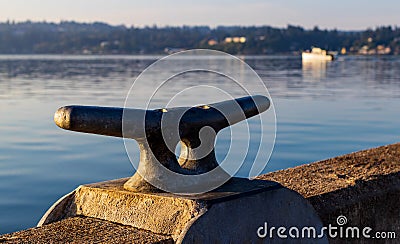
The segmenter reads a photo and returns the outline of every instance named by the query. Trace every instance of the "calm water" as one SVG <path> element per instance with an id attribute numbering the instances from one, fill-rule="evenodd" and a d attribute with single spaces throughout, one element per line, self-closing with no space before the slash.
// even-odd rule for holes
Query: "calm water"
<path id="1" fill-rule="evenodd" d="M 71 104 L 110 106 L 123 106 L 126 94 L 136 76 L 158 57 L 147 56 L 0 56 L 0 233 L 6 233 L 34 226 L 47 209 L 60 197 L 82 184 L 130 176 L 133 171 L 121 139 L 63 131 L 53 124 L 53 115 L 58 107 Z M 277 116 L 277 135 L 275 149 L 268 165 L 263 172 L 270 172 L 359 150 L 400 141 L 400 57 L 342 57 L 337 61 L 329 63 L 302 63 L 299 57 L 269 56 L 265 57 L 242 57 L 261 77 L 268 87 L 274 102 Z M 249 175 L 245 166 L 238 172 L 239 177 Z M 216 100 L 211 94 L 205 94 L 204 100 Z M 224 148 L 223 137 L 216 148 Z"/>

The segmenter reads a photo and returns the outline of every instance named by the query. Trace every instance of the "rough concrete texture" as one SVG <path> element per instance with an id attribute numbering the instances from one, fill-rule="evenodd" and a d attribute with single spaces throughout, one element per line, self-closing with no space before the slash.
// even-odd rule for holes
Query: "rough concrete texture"
<path id="1" fill-rule="evenodd" d="M 55 222 L 69 217 L 78 216 L 87 216 L 132 226 L 162 234 L 173 235 L 185 226 L 190 219 L 199 215 L 201 207 L 199 202 L 183 198 L 177 198 L 153 194 L 143 194 L 127 191 L 123 186 L 128 178 L 81 186 L 71 193 L 67 195 L 51 207 L 39 222 L 38 226 Z"/>
<path id="2" fill-rule="evenodd" d="M 155 233 L 165 234 L 174 236 L 179 235 L 181 231 L 191 219 L 200 215 L 203 208 L 202 203 L 190 199 L 169 197 L 160 196 L 155 194 L 148 194 L 132 193 L 124 189 L 123 186 L 126 181 L 116 181 L 101 185 L 83 186 L 76 192 L 74 205 L 76 208 L 76 214 L 93 217 L 132 226 L 151 231 Z M 101 187 L 107 185 L 106 189 Z"/>
<path id="3" fill-rule="evenodd" d="M 172 237 L 152 233 L 147 231 L 137 229 L 133 227 L 122 225 L 87 217 L 74 217 L 40 227 L 33 228 L 26 230 L 0 236 L 0 243 L 67 243 L 113 243 L 117 244 L 122 243 L 173 243 Z"/>
<path id="4" fill-rule="evenodd" d="M 316 229 L 322 229 L 322 224 L 317 214 L 310 204 L 297 193 L 286 188 L 277 189 L 235 199 L 230 201 L 226 201 L 211 205 L 207 210 L 207 212 L 197 218 L 180 237 L 177 241 L 184 243 L 282 243 L 282 241 L 300 243 L 328 243 L 327 238 L 292 238 L 288 236 L 284 239 L 280 239 L 277 235 L 276 231 L 271 231 L 272 227 L 278 228 L 283 227 L 287 228 L 296 226 L 300 231 L 304 227 L 312 226 Z M 265 235 L 260 238 L 257 234 L 258 230 L 261 235 Z"/>
<path id="5" fill-rule="evenodd" d="M 269 239 L 260 239 L 257 235 L 257 229 L 267 221 L 269 225 L 280 226 L 314 226 L 318 228 L 322 228 L 322 222 L 309 203 L 296 192 L 289 190 L 274 182 L 262 180 L 252 180 L 233 178 L 221 188 L 208 193 L 187 196 L 175 195 L 168 193 L 137 193 L 126 190 L 124 186 L 126 179 L 122 179 L 81 186 L 57 204 L 44 217 L 43 223 L 49 223 L 48 219 L 55 221 L 72 216 L 86 216 L 131 226 L 164 235 L 171 236 L 176 242 L 225 243 L 237 242 L 241 243 L 254 242 L 262 243 Z M 309 243 L 316 240 L 303 239 L 303 243 Z M 65 210 L 60 211 L 58 205 Z"/>
<path id="6" fill-rule="evenodd" d="M 336 219 L 340 214 L 346 216 L 348 220 L 348 226 L 370 227 L 375 231 L 395 231 L 398 241 L 400 237 L 400 210 L 399 206 L 400 194 L 400 143 L 365 150 L 314 163 L 271 173 L 258 177 L 260 179 L 272 180 L 278 182 L 287 187 L 298 192 L 308 199 L 320 216 L 325 226 L 337 224 Z M 330 243 L 371 243 L 377 240 L 355 239 L 330 239 Z M 395 239 L 380 240 L 380 243 L 396 243 Z"/>

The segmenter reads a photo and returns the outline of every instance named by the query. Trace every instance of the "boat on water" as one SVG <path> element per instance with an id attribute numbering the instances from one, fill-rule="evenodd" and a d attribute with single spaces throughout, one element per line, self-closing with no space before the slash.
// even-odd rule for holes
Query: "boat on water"
<path id="1" fill-rule="evenodd" d="M 332 52 L 325 50 L 324 50 L 320 48 L 314 47 L 310 50 L 312 51 L 308 51 L 302 52 L 302 59 L 306 61 L 311 61 L 315 60 L 322 61 L 331 61 L 335 59 L 337 54 L 337 52 Z"/>

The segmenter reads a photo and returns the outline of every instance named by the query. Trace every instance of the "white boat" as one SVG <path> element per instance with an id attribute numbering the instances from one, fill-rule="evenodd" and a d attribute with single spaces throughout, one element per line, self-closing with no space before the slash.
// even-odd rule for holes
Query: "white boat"
<path id="1" fill-rule="evenodd" d="M 312 52 L 308 51 L 302 52 L 302 59 L 306 61 L 318 60 L 321 61 L 330 61 L 334 60 L 336 55 L 337 55 L 337 52 L 331 52 L 324 50 L 320 48 L 313 47 L 311 51 Z"/>

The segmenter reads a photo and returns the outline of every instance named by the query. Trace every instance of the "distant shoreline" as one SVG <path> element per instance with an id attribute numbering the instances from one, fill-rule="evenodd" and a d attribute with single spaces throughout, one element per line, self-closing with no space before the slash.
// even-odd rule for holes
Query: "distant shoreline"
<path id="1" fill-rule="evenodd" d="M 116 54 L 129 55 L 156 55 L 175 52 L 190 49 L 213 49 L 236 55 L 263 55 L 300 53 L 314 46 L 333 51 L 337 51 L 343 54 L 363 54 L 367 55 L 384 54 L 400 54 L 400 27 L 385 26 L 359 31 L 347 31 L 320 29 L 316 26 L 312 29 L 306 29 L 300 26 L 289 25 L 285 28 L 279 28 L 268 26 L 220 26 L 213 28 L 205 26 L 159 27 L 155 26 L 142 28 L 121 26 L 112 26 L 105 23 L 97 22 L 91 24 L 66 21 L 58 23 L 38 22 L 11 22 L 0 22 L 0 54 L 79 54 L 112 55 Z"/>

